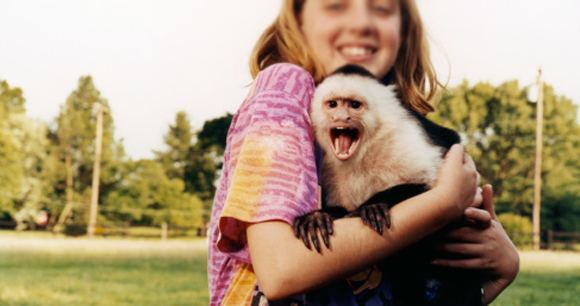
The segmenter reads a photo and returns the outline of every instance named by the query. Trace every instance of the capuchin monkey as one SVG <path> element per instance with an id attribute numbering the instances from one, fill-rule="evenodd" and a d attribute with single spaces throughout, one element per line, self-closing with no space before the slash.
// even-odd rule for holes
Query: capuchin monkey
<path id="1" fill-rule="evenodd" d="M 321 183 L 325 205 L 322 209 L 297 218 L 293 226 L 296 237 L 301 239 L 310 250 L 310 239 L 318 252 L 321 252 L 317 232 L 317 228 L 326 247 L 330 248 L 329 236 L 333 234 L 332 221 L 338 218 L 347 217 L 360 217 L 364 223 L 382 235 L 385 226 L 390 229 L 391 223 L 388 209 L 398 203 L 434 187 L 439 169 L 443 165 L 445 155 L 452 145 L 461 142 L 456 132 L 433 123 L 421 115 L 405 107 L 396 96 L 394 85 L 386 86 L 365 69 L 354 65 L 347 65 L 332 73 L 316 88 L 311 105 L 311 117 L 317 141 L 323 151 Z M 415 247 L 405 250 L 387 260 L 383 265 L 393 280 L 392 289 L 395 304 L 408 305 L 481 305 L 481 286 L 472 273 L 461 271 L 437 270 L 429 265 L 430 259 L 425 256 L 424 246 L 420 243 Z"/>

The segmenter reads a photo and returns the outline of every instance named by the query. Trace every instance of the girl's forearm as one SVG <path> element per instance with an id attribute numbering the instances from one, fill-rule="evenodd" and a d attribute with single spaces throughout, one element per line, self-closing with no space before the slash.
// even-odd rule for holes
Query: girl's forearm
<path id="1" fill-rule="evenodd" d="M 289 224 L 281 221 L 258 223 L 249 226 L 247 230 L 250 252 L 255 272 L 263 292 L 269 299 L 276 300 L 318 288 L 345 278 L 393 254 L 431 234 L 460 217 L 462 212 L 448 203 L 449 199 L 431 190 L 401 203 L 390 210 L 392 225 L 390 229 L 385 231 L 382 236 L 363 224 L 359 218 L 338 219 L 334 223 L 334 234 L 330 239 L 331 249 L 323 248 L 322 254 L 307 249 L 300 239 L 295 238 L 292 228 Z"/>

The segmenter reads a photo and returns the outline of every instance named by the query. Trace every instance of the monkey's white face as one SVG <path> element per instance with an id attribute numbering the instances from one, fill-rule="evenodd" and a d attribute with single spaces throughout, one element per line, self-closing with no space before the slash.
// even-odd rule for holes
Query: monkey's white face
<path id="1" fill-rule="evenodd" d="M 312 100 L 311 109 L 311 116 L 317 140 L 327 155 L 333 153 L 339 161 L 356 163 L 359 158 L 368 154 L 369 146 L 368 142 L 375 138 L 381 128 L 397 110 L 390 105 L 398 102 L 392 87 L 383 85 L 374 79 L 362 76 L 337 74 L 329 76 L 317 87 Z M 387 111 L 381 111 L 383 107 Z"/>
<path id="2" fill-rule="evenodd" d="M 366 103 L 363 99 L 354 97 L 352 98 L 342 98 L 338 97 L 329 99 L 324 102 L 323 111 L 327 121 L 328 133 L 330 144 L 335 155 L 339 160 L 344 161 L 348 160 L 357 152 L 364 130 L 362 117 L 366 112 L 368 107 Z"/>

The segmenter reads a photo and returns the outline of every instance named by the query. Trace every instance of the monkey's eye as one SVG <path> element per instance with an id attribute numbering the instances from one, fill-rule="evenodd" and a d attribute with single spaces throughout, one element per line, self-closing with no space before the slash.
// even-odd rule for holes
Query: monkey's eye
<path id="1" fill-rule="evenodd" d="M 337 102 L 332 100 L 330 101 L 328 101 L 328 106 L 332 108 L 338 107 L 337 106 Z"/>
<path id="2" fill-rule="evenodd" d="M 357 109 L 361 107 L 362 105 L 362 103 L 357 101 L 351 101 L 351 107 L 355 109 Z"/>

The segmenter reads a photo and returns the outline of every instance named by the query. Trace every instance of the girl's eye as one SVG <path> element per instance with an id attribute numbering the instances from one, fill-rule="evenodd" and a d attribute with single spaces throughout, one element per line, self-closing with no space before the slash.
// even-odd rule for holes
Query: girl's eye
<path id="1" fill-rule="evenodd" d="M 392 13 L 395 7 L 395 3 L 392 2 L 394 1 L 382 0 L 377 0 L 372 2 L 372 10 L 379 13 L 384 14 L 388 14 Z"/>
<path id="2" fill-rule="evenodd" d="M 335 1 L 330 3 L 326 6 L 328 10 L 335 11 L 342 10 L 340 9 L 344 8 L 344 4 L 340 1 Z"/>
<path id="3" fill-rule="evenodd" d="M 361 107 L 362 105 L 362 103 L 357 101 L 351 101 L 351 107 L 355 109 L 357 109 Z"/>
<path id="4" fill-rule="evenodd" d="M 391 12 L 391 11 L 390 7 L 385 6 L 381 5 L 376 5 L 372 8 L 377 12 L 387 14 Z"/>
<path id="5" fill-rule="evenodd" d="M 330 108 L 334 108 L 337 107 L 337 102 L 335 101 L 329 101 L 328 104 Z"/>

